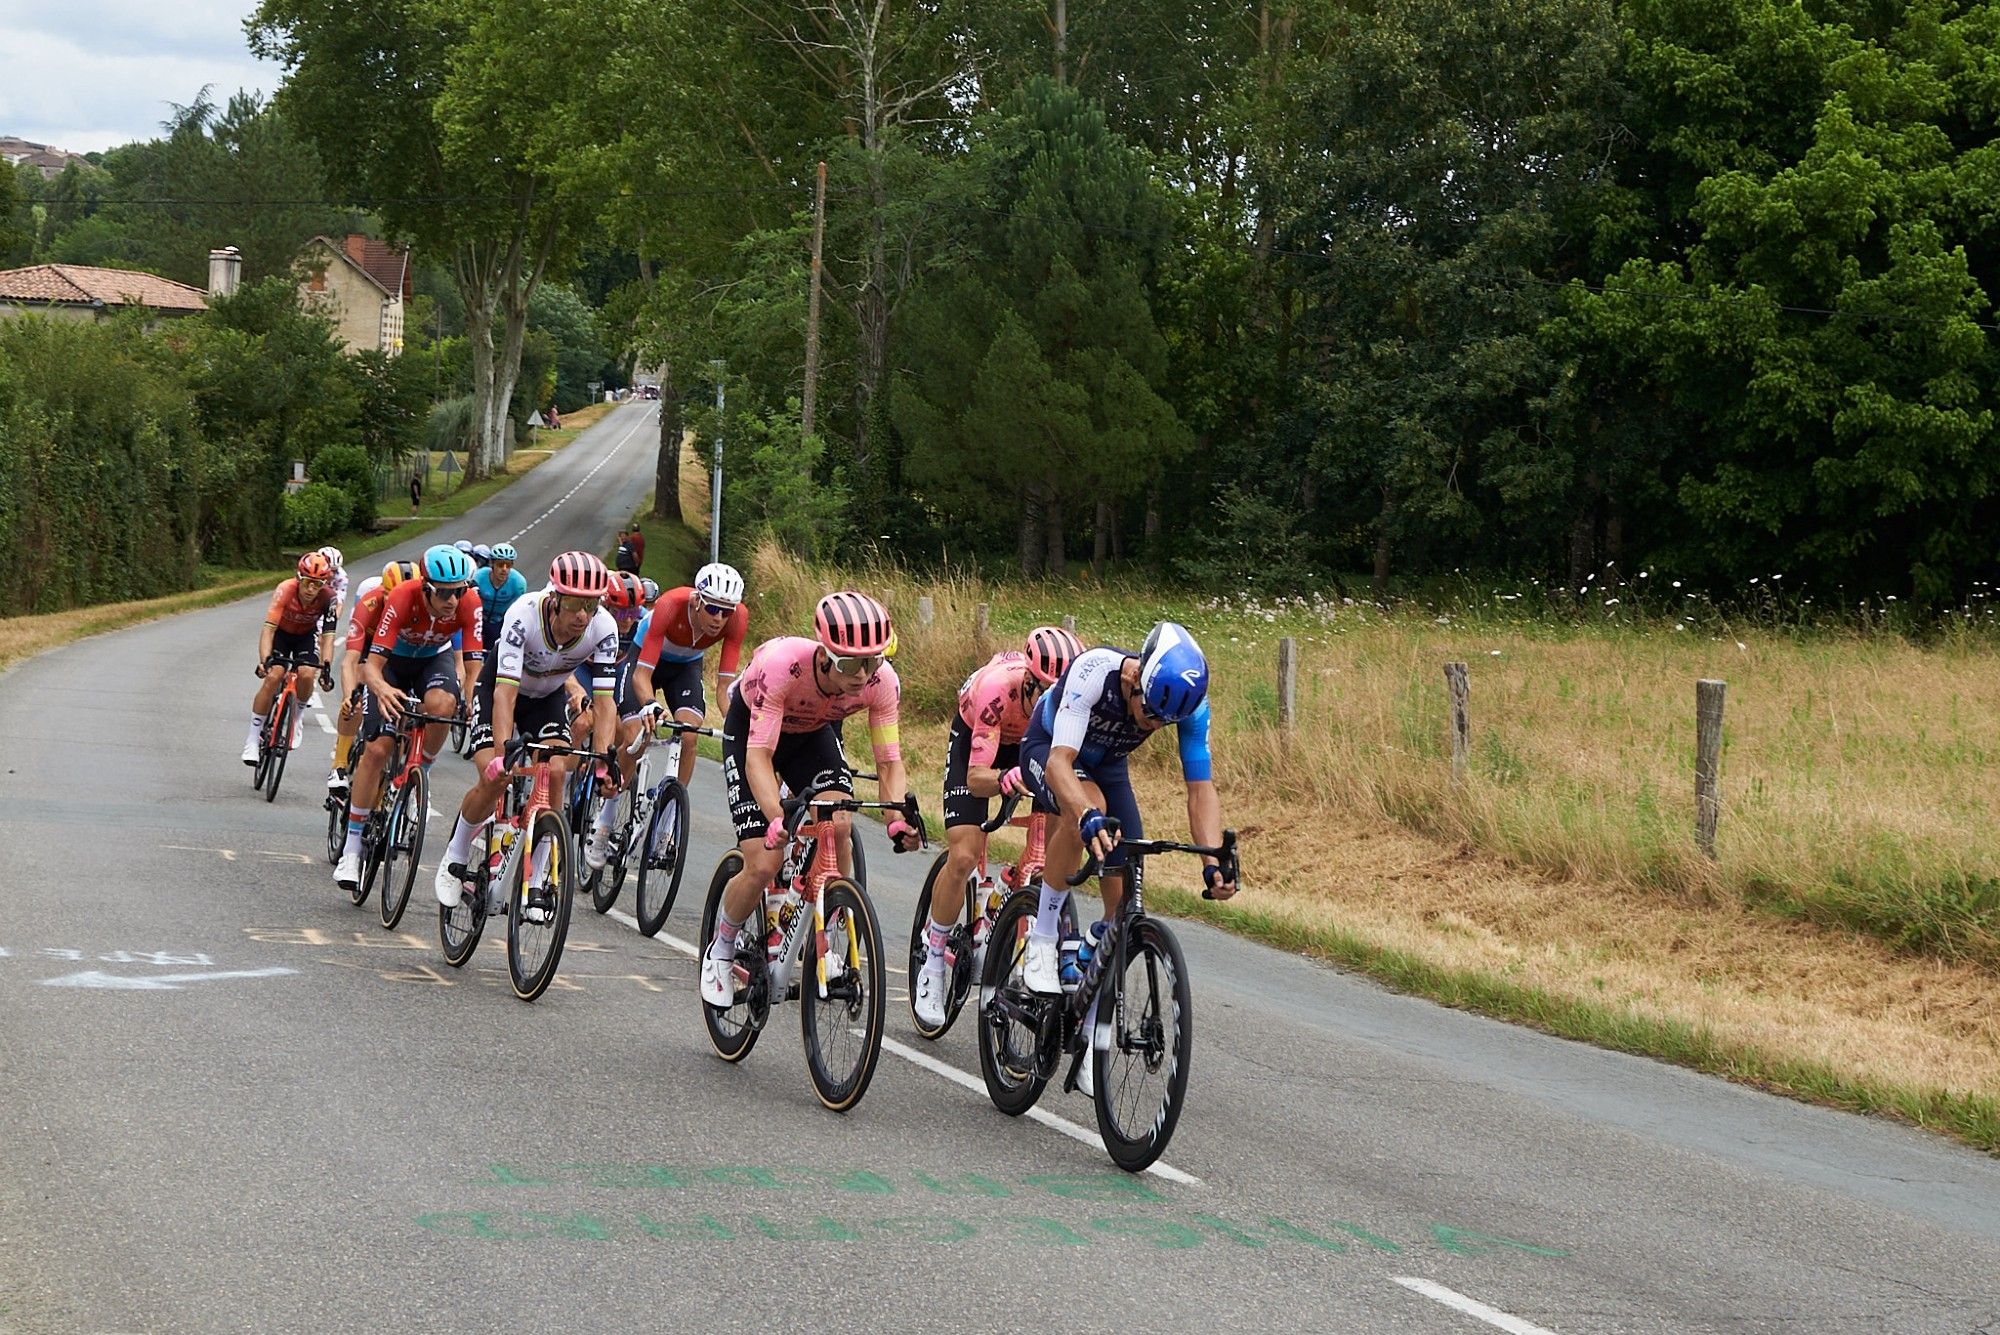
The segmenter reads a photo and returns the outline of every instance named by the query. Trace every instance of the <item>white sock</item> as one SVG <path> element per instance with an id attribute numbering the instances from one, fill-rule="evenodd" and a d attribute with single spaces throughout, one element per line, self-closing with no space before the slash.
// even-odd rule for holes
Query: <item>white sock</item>
<path id="1" fill-rule="evenodd" d="M 927 918 L 926 940 L 927 954 L 927 962 L 931 964 L 941 964 L 944 957 L 951 929 L 948 925 L 939 923 L 933 918 Z"/>
<path id="2" fill-rule="evenodd" d="M 601 807 L 597 815 L 594 827 L 597 833 L 609 836 L 616 817 L 615 802 L 606 801 Z"/>
<path id="3" fill-rule="evenodd" d="M 717 926 L 714 939 L 708 952 L 710 957 L 725 961 L 731 961 L 735 958 L 737 941 L 742 924 L 734 923 L 724 914 L 718 913 Z"/>
<path id="4" fill-rule="evenodd" d="M 469 856 L 475 828 L 460 814 L 455 817 L 455 822 L 446 852 L 446 864 L 464 863 Z"/>
<path id="5" fill-rule="evenodd" d="M 1044 878 L 1039 887 L 1040 896 L 1036 918 L 1031 930 L 1032 935 L 1045 938 L 1055 937 L 1058 933 L 1061 909 L 1069 897 L 1068 889 L 1054 889 Z"/>

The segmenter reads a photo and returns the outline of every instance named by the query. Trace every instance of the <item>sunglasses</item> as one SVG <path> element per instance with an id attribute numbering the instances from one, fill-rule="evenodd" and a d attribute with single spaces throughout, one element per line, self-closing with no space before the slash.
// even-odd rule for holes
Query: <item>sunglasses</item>
<path id="1" fill-rule="evenodd" d="M 469 586 L 463 585 L 440 586 L 436 585 L 426 585 L 426 589 L 429 594 L 440 600 L 454 600 L 460 598 L 467 592 Z"/>
<path id="2" fill-rule="evenodd" d="M 574 614 L 587 612 L 594 613 L 601 605 L 601 599 L 578 595 L 559 595 L 555 600 L 555 609 L 558 614 Z"/>
<path id="3" fill-rule="evenodd" d="M 829 668 L 834 674 L 847 675 L 864 672 L 870 672 L 878 668 L 884 662 L 883 655 L 849 656 L 828 654 Z"/>
<path id="4" fill-rule="evenodd" d="M 719 617 L 726 617 L 732 614 L 736 609 L 735 605 L 704 602 L 700 604 L 702 610 L 710 616 Z"/>
<path id="5" fill-rule="evenodd" d="M 327 581 L 321 579 L 301 577 L 297 580 L 299 588 L 315 590 L 325 587 Z"/>

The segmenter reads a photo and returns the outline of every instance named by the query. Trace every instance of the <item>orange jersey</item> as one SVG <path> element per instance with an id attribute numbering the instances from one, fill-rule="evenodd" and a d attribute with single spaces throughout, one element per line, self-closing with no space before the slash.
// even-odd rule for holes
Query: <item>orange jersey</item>
<path id="1" fill-rule="evenodd" d="M 275 589 L 268 607 L 266 621 L 281 631 L 292 634 L 333 633 L 336 628 L 338 605 L 334 590 L 330 584 L 322 587 L 312 599 L 301 599 L 297 578 L 291 578 L 280 583 Z"/>

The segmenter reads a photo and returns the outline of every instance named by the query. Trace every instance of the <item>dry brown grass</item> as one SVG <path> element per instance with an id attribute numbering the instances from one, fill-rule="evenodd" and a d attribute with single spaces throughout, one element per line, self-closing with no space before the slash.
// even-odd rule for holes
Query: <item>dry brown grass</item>
<path id="1" fill-rule="evenodd" d="M 2000 676 L 1990 655 L 1962 646 L 1928 651 L 1885 637 L 1694 639 L 1689 632 L 1512 625 L 1455 626 L 1367 609 L 1253 611 L 1173 608 L 1211 651 L 1218 737 L 1217 775 L 1230 821 L 1244 831 L 1247 891 L 1236 919 L 1292 943 L 1342 937 L 1337 956 L 1364 965 L 1403 958 L 1480 987 L 1502 1012 L 1539 1022 L 1546 999 L 1591 1013 L 1580 1033 L 1847 1106 L 1887 1107 L 1988 1144 L 2000 1088 L 2000 1022 L 1991 1003 L 1994 953 L 1978 891 L 2000 870 L 2000 788 L 1990 772 L 2000 749 Z M 920 792 L 933 807 L 953 690 L 989 648 L 976 642 L 975 606 L 987 601 L 1000 640 L 1072 610 L 1086 639 L 1132 645 L 1164 607 L 1121 592 L 1008 589 L 969 578 L 921 581 L 874 570 L 852 579 L 887 598 L 898 617 L 906 703 L 903 733 Z M 1704 675 L 1730 681 L 1720 859 L 1712 865 L 1691 850 L 1694 680 Z M 795 629 L 830 581 L 766 549 L 752 567 L 761 634 Z M 1473 680 L 1473 773 L 1461 789 L 1449 781 L 1442 662 L 1469 661 Z M 1134 774 L 1156 833 L 1185 828 L 1178 772 L 1166 747 L 1135 756 Z M 1284 632 L 1301 642 L 1300 730 L 1288 740 L 1275 729 L 1275 639 Z M 932 597 L 937 620 L 922 628 L 912 613 L 919 593 Z M 1188 869 L 1162 865 L 1160 880 L 1193 889 Z M 1652 1040 L 1599 1037 L 1614 1028 L 1669 1036 Z M 1406 982 L 1409 969 L 1374 969 Z"/>
<path id="2" fill-rule="evenodd" d="M 122 602 L 47 614 L 0 618 L 0 669 L 4 669 L 25 658 L 76 639 L 186 611 L 227 602 L 273 585 L 283 572 L 264 572 L 166 598 Z"/>

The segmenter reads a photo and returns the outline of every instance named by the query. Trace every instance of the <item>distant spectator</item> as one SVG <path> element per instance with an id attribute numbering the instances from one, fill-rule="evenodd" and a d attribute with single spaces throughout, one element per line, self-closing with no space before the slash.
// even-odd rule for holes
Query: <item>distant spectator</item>
<path id="1" fill-rule="evenodd" d="M 643 564 L 644 544 L 643 535 L 636 526 L 620 533 L 614 561 L 616 569 L 637 574 L 641 572 Z"/>
<path id="2" fill-rule="evenodd" d="M 420 475 L 413 472 L 410 481 L 409 492 L 412 514 L 416 513 L 420 509 L 422 494 L 422 483 Z"/>

